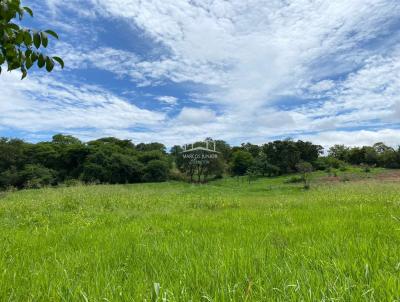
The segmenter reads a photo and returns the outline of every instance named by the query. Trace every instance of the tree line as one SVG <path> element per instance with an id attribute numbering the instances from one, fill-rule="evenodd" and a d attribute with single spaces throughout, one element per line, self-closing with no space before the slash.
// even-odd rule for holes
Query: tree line
<path id="1" fill-rule="evenodd" d="M 231 146 L 223 140 L 214 140 L 218 156 L 208 157 L 206 161 L 194 161 L 184 157 L 184 149 L 180 146 L 174 146 L 167 152 L 166 146 L 160 143 L 135 144 L 128 140 L 121 140 L 113 137 L 103 138 L 85 143 L 72 136 L 57 134 L 49 142 L 29 143 L 19 139 L 0 138 L 0 188 L 37 188 L 62 184 L 73 184 L 77 182 L 118 184 L 148 182 L 161 182 L 169 180 L 204 182 L 226 176 L 261 176 L 270 177 L 298 172 L 303 173 L 313 170 L 339 169 L 347 165 L 357 165 L 382 167 L 395 169 L 400 168 L 400 151 L 381 143 L 362 147 L 347 147 L 343 145 L 334 145 L 325 154 L 322 147 L 311 142 L 287 140 L 278 140 L 260 145 L 245 143 L 240 146 Z M 207 151 L 200 149 L 196 156 L 202 159 Z M 204 146 L 204 142 L 196 142 L 192 146 Z"/>

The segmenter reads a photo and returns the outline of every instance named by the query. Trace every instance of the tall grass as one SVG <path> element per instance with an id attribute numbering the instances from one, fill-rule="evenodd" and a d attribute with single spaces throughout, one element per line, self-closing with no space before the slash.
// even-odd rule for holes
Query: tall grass
<path id="1" fill-rule="evenodd" d="M 303 191 L 299 185 L 284 184 L 282 179 L 261 180 L 250 183 L 233 180 L 223 180 L 202 186 L 174 183 L 116 186 L 89 186 L 23 191 L 6 194 L 0 198 L 0 301 L 400 301 L 400 188 L 398 184 L 369 181 L 313 186 L 310 191 Z"/>

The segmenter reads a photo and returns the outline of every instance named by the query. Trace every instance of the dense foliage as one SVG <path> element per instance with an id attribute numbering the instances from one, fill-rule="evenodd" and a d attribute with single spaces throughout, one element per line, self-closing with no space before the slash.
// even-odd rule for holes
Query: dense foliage
<path id="1" fill-rule="evenodd" d="M 143 144 L 136 146 L 128 140 L 121 140 L 114 138 L 105 138 L 85 143 L 71 136 L 55 135 L 51 142 L 43 142 L 32 144 L 15 139 L 0 139 L 0 187 L 15 187 L 19 188 L 30 187 L 37 187 L 79 180 L 91 183 L 132 183 L 145 181 L 154 182 L 167 180 L 170 167 L 169 158 L 165 151 L 165 147 L 160 144 L 153 145 L 148 143 L 143 149 Z"/>
<path id="2" fill-rule="evenodd" d="M 0 74 L 2 71 L 2 65 L 7 64 L 7 71 L 20 69 L 22 73 L 22 79 L 26 77 L 29 69 L 36 63 L 39 68 L 45 67 L 48 72 L 52 71 L 56 62 L 63 68 L 65 64 L 61 58 L 54 56 L 48 56 L 44 53 L 42 48 L 47 48 L 50 35 L 58 40 L 58 35 L 52 30 L 39 31 L 22 27 L 18 24 L 23 18 L 26 13 L 32 17 L 34 12 L 28 7 L 22 7 L 19 0 L 0 0 Z"/>
<path id="3" fill-rule="evenodd" d="M 162 182 L 169 179 L 181 181 L 202 182 L 223 177 L 225 175 L 240 176 L 247 175 L 251 180 L 260 176 L 268 177 L 297 172 L 303 173 L 305 185 L 307 173 L 314 170 L 346 169 L 346 165 L 362 165 L 366 172 L 371 167 L 400 168 L 400 149 L 396 150 L 381 143 L 369 146 L 351 148 L 337 144 L 329 149 L 327 156 L 323 156 L 323 148 L 310 142 L 287 140 L 270 142 L 260 146 L 248 143 L 233 147 L 221 140 L 215 141 L 217 157 L 207 158 L 206 163 L 185 159 L 182 146 L 173 146 L 168 154 L 165 145 L 158 143 L 134 144 L 130 141 L 109 137 L 84 143 L 72 136 L 57 134 L 50 142 L 28 143 L 18 139 L 0 139 L 0 188 L 36 188 L 64 183 L 72 184 L 78 181 L 89 183 L 104 183 L 117 184 L 145 182 Z M 200 150 L 195 155 L 202 159 L 204 152 Z M 201 146 L 205 142 L 196 142 L 192 147 Z"/>

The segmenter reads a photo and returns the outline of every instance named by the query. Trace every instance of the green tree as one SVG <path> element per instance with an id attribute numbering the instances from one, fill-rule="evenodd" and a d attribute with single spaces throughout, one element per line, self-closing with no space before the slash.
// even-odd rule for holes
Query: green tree
<path id="1" fill-rule="evenodd" d="M 145 164 L 149 163 L 150 161 L 157 160 L 164 160 L 165 158 L 165 156 L 161 151 L 157 150 L 153 150 L 151 151 L 140 152 L 139 155 L 139 161 Z"/>
<path id="2" fill-rule="evenodd" d="M 306 162 L 298 162 L 300 163 L 296 164 L 296 169 L 300 174 L 301 172 L 304 189 L 309 189 L 310 187 L 310 175 L 313 170 L 313 166 L 310 163 Z"/>
<path id="3" fill-rule="evenodd" d="M 166 148 L 164 144 L 154 142 L 152 143 L 147 143 L 149 144 L 141 143 L 137 145 L 136 144 L 136 149 L 141 152 L 154 151 L 158 151 L 164 154 L 166 153 Z"/>
<path id="4" fill-rule="evenodd" d="M 275 176 L 280 174 L 280 168 L 276 166 L 269 163 L 268 158 L 264 153 L 262 153 L 255 159 L 254 166 L 254 170 L 259 174 L 263 176 L 267 176 L 266 175 L 270 177 Z"/>
<path id="5" fill-rule="evenodd" d="M 332 157 L 342 161 L 346 161 L 348 160 L 349 152 L 350 149 L 347 147 L 343 145 L 336 144 L 329 149 L 328 154 Z"/>
<path id="6" fill-rule="evenodd" d="M 57 161 L 53 169 L 57 170 L 58 172 L 59 181 L 63 181 L 67 179 L 78 179 L 83 170 L 83 165 L 87 156 L 91 153 L 87 145 L 83 143 L 78 139 L 72 136 L 66 135 L 58 134 L 53 137 L 51 144 L 56 151 L 58 156 Z"/>
<path id="7" fill-rule="evenodd" d="M 365 148 L 354 147 L 349 150 L 348 157 L 348 162 L 354 165 L 359 165 L 363 163 L 365 163 L 365 155 L 366 151 Z"/>
<path id="8" fill-rule="evenodd" d="M 253 165 L 254 161 L 253 157 L 252 156 L 249 152 L 240 150 L 235 152 L 232 156 L 231 167 L 232 174 L 236 176 L 241 176 L 245 175 L 248 169 Z"/>
<path id="9" fill-rule="evenodd" d="M 271 142 L 267 144 L 263 145 L 262 149 L 264 154 L 266 155 L 269 161 L 273 165 L 278 166 L 282 173 L 288 173 L 296 171 L 296 164 L 301 161 L 301 151 L 298 150 L 296 143 L 291 140 L 286 140 L 282 141 L 278 140 L 278 141 Z"/>
<path id="10" fill-rule="evenodd" d="M 232 154 L 232 150 L 229 144 L 227 143 L 223 140 L 215 140 L 216 148 L 217 151 L 220 152 L 221 157 L 222 155 L 222 160 L 225 160 L 223 161 L 228 162 L 230 159 Z"/>
<path id="11" fill-rule="evenodd" d="M 167 180 L 169 172 L 169 168 L 167 163 L 165 161 L 159 160 L 153 160 L 149 162 L 148 163 L 144 170 L 144 180 L 148 182 L 162 182 Z"/>
<path id="12" fill-rule="evenodd" d="M 92 152 L 85 160 L 81 177 L 82 180 L 86 182 L 92 182 L 109 183 L 113 184 L 118 183 L 129 183 L 140 182 L 143 174 L 143 165 L 139 162 L 137 160 L 135 156 L 118 152 L 119 149 L 115 146 L 109 145 L 103 145 L 90 152 Z"/>
<path id="13" fill-rule="evenodd" d="M 241 146 L 243 150 L 247 151 L 248 152 L 255 158 L 259 155 L 261 151 L 261 147 L 260 146 L 249 143 L 244 144 L 244 142 Z"/>
<path id="14" fill-rule="evenodd" d="M 57 62 L 63 69 L 64 65 L 63 60 L 59 57 L 53 56 L 53 57 L 46 55 L 42 50 L 48 46 L 49 36 L 58 39 L 58 35 L 52 30 L 38 31 L 31 29 L 21 27 L 18 23 L 22 20 L 25 14 L 29 14 L 33 18 L 33 13 L 30 8 L 21 6 L 20 0 L 0 0 L 0 73 L 1 75 L 3 65 L 6 64 L 8 72 L 19 68 L 22 73 L 22 80 L 26 77 L 29 69 L 36 63 L 39 68 L 45 67 L 48 72 L 52 71 Z"/>
<path id="15" fill-rule="evenodd" d="M 0 138 L 0 172 L 4 171 L 11 168 L 11 167 L 20 168 L 25 164 L 28 159 L 27 150 L 32 146 L 18 139 L 14 139 Z"/>
<path id="16" fill-rule="evenodd" d="M 49 169 L 41 165 L 27 164 L 19 173 L 17 186 L 21 188 L 31 188 L 35 189 L 56 184 L 56 176 L 57 172 L 51 169 Z"/>
<path id="17" fill-rule="evenodd" d="M 378 163 L 378 154 L 375 148 L 367 146 L 365 146 L 362 148 L 364 152 L 364 159 L 363 163 L 367 164 L 368 165 L 377 165 Z"/>
<path id="18" fill-rule="evenodd" d="M 399 169 L 400 167 L 400 153 L 399 151 L 397 152 L 392 149 L 388 149 L 379 154 L 379 162 L 382 167 L 393 169 Z"/>

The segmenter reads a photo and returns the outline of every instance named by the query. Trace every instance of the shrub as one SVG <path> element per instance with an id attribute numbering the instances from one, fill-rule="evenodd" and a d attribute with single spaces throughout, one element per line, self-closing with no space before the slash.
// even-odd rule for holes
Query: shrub
<path id="1" fill-rule="evenodd" d="M 326 170 L 330 168 L 337 169 L 341 169 L 341 168 L 346 166 L 345 162 L 331 156 L 326 156 L 328 157 L 321 157 L 316 160 L 313 165 L 318 170 Z"/>
<path id="2" fill-rule="evenodd" d="M 247 171 L 253 164 L 253 158 L 251 154 L 249 152 L 245 151 L 236 151 L 233 155 L 232 159 L 231 168 L 232 174 L 236 176 L 244 176 Z"/>
<path id="3" fill-rule="evenodd" d="M 310 187 L 310 181 L 309 176 L 310 178 L 310 174 L 313 170 L 313 166 L 310 163 L 306 162 L 301 162 L 297 164 L 296 163 L 296 168 L 302 175 L 302 179 L 304 186 L 305 189 L 309 189 Z"/>
<path id="4" fill-rule="evenodd" d="M 56 171 L 47 168 L 41 165 L 36 165 L 31 164 L 24 166 L 23 170 L 19 174 L 19 187 L 28 188 L 40 188 L 44 186 L 47 186 L 56 184 Z"/>
<path id="5" fill-rule="evenodd" d="M 144 180 L 148 182 L 162 182 L 167 180 L 168 179 L 169 169 L 168 165 L 169 164 L 164 161 L 160 160 L 151 160 L 146 166 L 144 172 Z"/>

